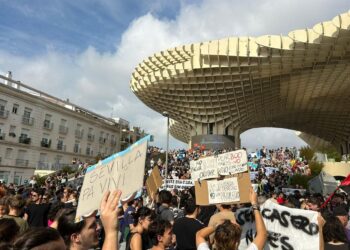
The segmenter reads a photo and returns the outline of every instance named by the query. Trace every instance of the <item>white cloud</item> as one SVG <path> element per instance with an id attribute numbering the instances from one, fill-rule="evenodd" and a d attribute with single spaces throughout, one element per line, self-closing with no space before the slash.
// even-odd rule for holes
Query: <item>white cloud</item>
<path id="1" fill-rule="evenodd" d="M 165 146 L 165 118 L 148 108 L 133 95 L 129 87 L 130 76 L 135 66 L 145 58 L 155 52 L 177 45 L 205 40 L 216 39 L 232 36 L 274 34 L 287 33 L 293 29 L 311 27 L 318 22 L 329 19 L 340 13 L 347 11 L 348 2 L 344 0 L 337 1 L 327 0 L 318 1 L 314 0 L 304 1 L 300 0 L 232 1 L 222 1 L 206 0 L 198 4 L 187 5 L 183 1 L 179 14 L 175 20 L 159 19 L 149 13 L 134 20 L 123 34 L 119 44 L 115 44 L 115 51 L 102 53 L 91 47 L 79 54 L 62 54 L 51 49 L 42 55 L 30 58 L 12 55 L 0 50 L 0 71 L 12 70 L 14 78 L 46 92 L 64 99 L 69 98 L 72 102 L 107 116 L 113 114 L 131 121 L 135 126 L 140 126 L 150 133 L 154 134 L 158 145 Z M 243 144 L 248 147 L 256 147 L 263 144 L 270 146 L 301 144 L 295 134 L 281 130 L 273 130 L 262 129 L 249 131 L 242 135 Z M 172 146 L 186 146 L 172 140 Z"/>

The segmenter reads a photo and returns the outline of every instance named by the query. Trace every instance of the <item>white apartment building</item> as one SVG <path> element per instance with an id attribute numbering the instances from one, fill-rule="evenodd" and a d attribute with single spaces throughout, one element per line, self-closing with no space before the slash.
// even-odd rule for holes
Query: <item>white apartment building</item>
<path id="1" fill-rule="evenodd" d="M 130 129 L 128 121 L 121 119 L 112 119 L 101 116 L 71 103 L 54 97 L 16 81 L 12 80 L 10 72 L 7 77 L 0 75 L 0 180 L 10 183 L 22 184 L 34 174 L 34 170 L 58 170 L 75 162 L 85 162 L 94 163 L 98 158 L 102 158 L 124 149 L 136 140 L 144 136 L 144 132 L 137 128 Z"/>

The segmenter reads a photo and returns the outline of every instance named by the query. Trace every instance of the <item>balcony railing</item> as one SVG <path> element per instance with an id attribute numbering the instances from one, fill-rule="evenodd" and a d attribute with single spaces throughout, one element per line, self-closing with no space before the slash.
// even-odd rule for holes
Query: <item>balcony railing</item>
<path id="1" fill-rule="evenodd" d="M 59 133 L 63 134 L 67 134 L 68 132 L 68 127 L 61 125 L 59 127 Z"/>
<path id="2" fill-rule="evenodd" d="M 87 138 L 88 136 L 88 141 L 89 141 L 93 142 L 94 140 L 94 135 L 92 134 L 88 134 Z"/>
<path id="3" fill-rule="evenodd" d="M 92 152 L 91 148 L 86 148 L 86 155 L 93 155 L 93 150 Z"/>
<path id="4" fill-rule="evenodd" d="M 57 150 L 64 151 L 66 151 L 66 145 L 61 144 L 57 144 Z"/>
<path id="5" fill-rule="evenodd" d="M 22 119 L 22 124 L 32 126 L 34 123 L 34 119 L 33 117 L 23 116 Z"/>
<path id="6" fill-rule="evenodd" d="M 38 164 L 36 169 L 41 170 L 50 170 L 50 163 L 41 161 L 38 161 Z"/>
<path id="7" fill-rule="evenodd" d="M 81 154 L 81 148 L 78 147 L 74 147 L 73 149 L 74 153 Z"/>
<path id="8" fill-rule="evenodd" d="M 27 167 L 28 165 L 29 160 L 28 162 L 28 160 L 20 159 L 16 159 L 16 166 L 17 166 Z"/>
<path id="9" fill-rule="evenodd" d="M 5 133 L 0 133 L 0 140 L 5 140 Z"/>
<path id="10" fill-rule="evenodd" d="M 75 131 L 75 135 L 77 139 L 78 137 L 80 140 L 83 136 L 83 130 L 76 129 Z"/>
<path id="11" fill-rule="evenodd" d="M 32 143 L 31 142 L 31 138 L 25 137 L 19 137 L 19 143 L 28 144 Z"/>
<path id="12" fill-rule="evenodd" d="M 111 141 L 111 146 L 113 147 L 117 145 L 117 141 L 114 139 L 112 140 Z"/>
<path id="13" fill-rule="evenodd" d="M 48 130 L 52 130 L 53 128 L 53 123 L 49 120 L 44 120 L 43 124 L 43 128 Z"/>
<path id="14" fill-rule="evenodd" d="M 43 147 L 50 148 L 51 144 L 51 140 L 42 140 L 41 143 L 41 147 Z"/>
<path id="15" fill-rule="evenodd" d="M 7 110 L 0 110 L 0 118 L 5 119 L 8 117 L 9 113 L 9 111 Z"/>

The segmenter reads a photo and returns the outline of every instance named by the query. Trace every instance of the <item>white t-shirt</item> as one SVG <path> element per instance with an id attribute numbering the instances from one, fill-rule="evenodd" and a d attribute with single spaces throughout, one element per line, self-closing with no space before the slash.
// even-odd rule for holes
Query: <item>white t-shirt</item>
<path id="1" fill-rule="evenodd" d="M 197 250 L 210 250 L 209 246 L 207 242 L 202 242 L 204 243 L 199 244 L 197 248 Z M 246 250 L 258 250 L 258 247 L 253 243 L 251 243 Z"/>

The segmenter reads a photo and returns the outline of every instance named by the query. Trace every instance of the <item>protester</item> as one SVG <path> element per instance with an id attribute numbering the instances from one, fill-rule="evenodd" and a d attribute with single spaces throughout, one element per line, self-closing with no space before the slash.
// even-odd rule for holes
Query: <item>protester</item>
<path id="1" fill-rule="evenodd" d="M 174 224 L 173 231 L 176 236 L 177 246 L 177 250 L 196 250 L 196 241 L 195 236 L 198 231 L 205 227 L 203 223 L 196 219 L 199 213 L 199 206 L 197 206 L 194 199 L 187 199 L 184 209 L 185 211 L 185 217 L 180 218 L 176 220 Z"/>
<path id="2" fill-rule="evenodd" d="M 147 232 L 148 229 L 150 224 L 154 219 L 154 214 L 152 210 L 146 207 L 140 207 L 134 215 L 134 226 L 129 235 L 127 239 L 126 250 L 144 250 L 149 249 L 153 246 L 152 245 Z"/>
<path id="3" fill-rule="evenodd" d="M 20 229 L 21 228 L 17 225 L 16 221 L 10 218 L 4 218 L 0 219 L 0 243 L 12 243 L 18 234 Z"/>
<path id="4" fill-rule="evenodd" d="M 28 222 L 28 224 L 32 227 L 46 227 L 47 225 L 48 220 L 47 216 L 50 208 L 50 204 L 44 203 L 42 203 L 43 190 L 38 188 L 31 191 L 31 202 L 25 210 L 25 217 L 24 217 Z"/>
<path id="5" fill-rule="evenodd" d="M 197 232 L 196 237 L 197 250 L 209 250 L 210 248 L 206 238 L 210 235 L 214 233 L 214 239 L 215 249 L 220 250 L 238 249 L 239 244 L 240 242 L 241 230 L 239 226 L 235 221 L 231 221 L 226 219 L 218 220 L 217 219 L 216 224 L 212 224 L 204 228 Z M 259 210 L 257 194 L 254 192 L 253 188 L 250 188 L 250 200 L 254 214 L 256 224 L 256 228 L 257 234 L 252 243 L 248 248 L 250 250 L 263 250 L 267 237 L 267 232 L 261 215 Z"/>
<path id="6" fill-rule="evenodd" d="M 20 195 L 17 195 L 9 197 L 8 201 L 7 201 L 9 209 L 9 213 L 8 214 L 3 216 L 2 218 L 8 218 L 12 219 L 16 222 L 19 227 L 20 230 L 18 231 L 21 233 L 25 232 L 29 227 L 28 222 L 21 217 L 22 215 L 25 204 L 25 202 Z"/>
<path id="7" fill-rule="evenodd" d="M 324 249 L 327 250 L 348 250 L 349 248 L 348 240 L 347 240 L 344 228 L 341 222 L 338 218 L 334 216 L 329 216 L 331 217 L 328 217 L 325 224 L 323 228 L 323 237 L 325 242 Z"/>
<path id="8" fill-rule="evenodd" d="M 160 205 L 158 209 L 158 214 L 159 214 L 161 219 L 164 220 L 169 221 L 172 225 L 174 222 L 174 214 L 170 209 L 172 198 L 171 192 L 170 192 L 166 190 L 163 190 L 159 192 L 159 201 Z"/>
<path id="9" fill-rule="evenodd" d="M 172 245 L 173 234 L 172 230 L 172 226 L 170 222 L 166 220 L 158 219 L 160 220 L 156 220 L 149 225 L 149 229 L 148 229 L 150 240 L 151 238 L 152 246 L 151 250 L 164 250 Z"/>

